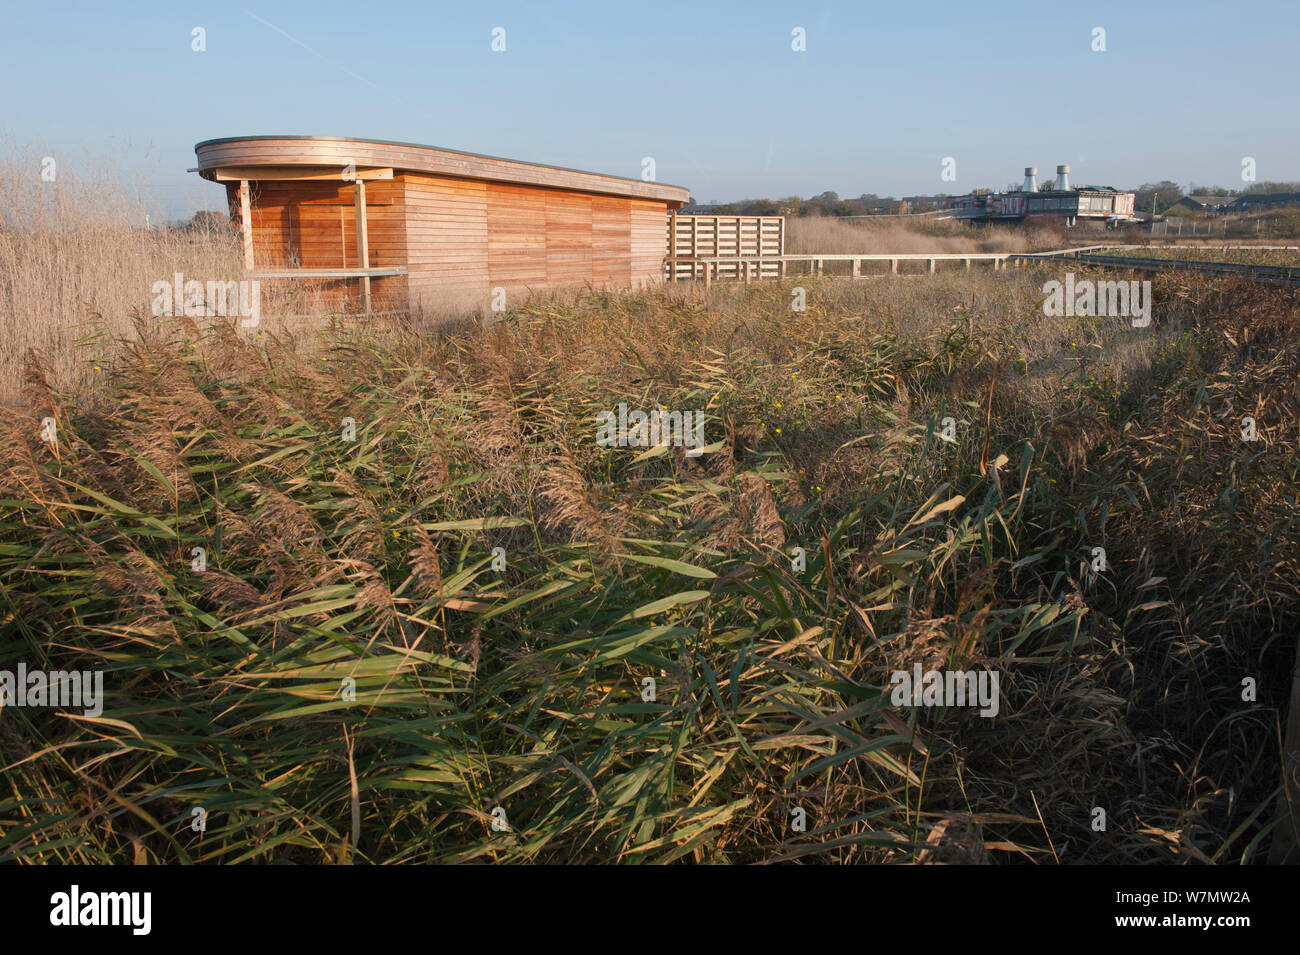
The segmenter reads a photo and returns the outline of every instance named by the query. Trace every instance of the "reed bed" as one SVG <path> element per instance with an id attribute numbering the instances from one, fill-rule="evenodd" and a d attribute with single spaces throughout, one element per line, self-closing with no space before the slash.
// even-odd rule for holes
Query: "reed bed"
<path id="1" fill-rule="evenodd" d="M 1300 247 L 1287 249 L 1249 248 L 1229 248 L 1206 246 L 1169 246 L 1153 248 L 1119 248 L 1099 250 L 1102 254 L 1124 256 L 1267 266 L 1293 267 L 1300 266 Z"/>
<path id="2" fill-rule="evenodd" d="M 847 220 L 824 216 L 790 217 L 786 220 L 788 254 L 849 254 L 926 253 L 952 254 L 961 253 L 1033 252 L 1062 248 L 1072 244 L 1090 244 L 1093 239 L 1075 241 L 1062 227 L 1046 224 L 1030 226 L 1016 225 L 975 225 L 959 220 L 944 220 L 918 216 L 906 219 L 890 218 Z"/>
<path id="3" fill-rule="evenodd" d="M 34 359 L 54 386 L 88 400 L 106 374 L 101 357 L 132 330 L 135 319 L 152 317 L 156 282 L 173 283 L 176 274 L 202 282 L 235 280 L 243 276 L 242 255 L 237 237 L 215 217 L 182 229 L 166 224 L 162 210 L 143 206 L 130 176 L 109 167 L 82 173 L 55 165 L 51 182 L 41 179 L 43 158 L 38 151 L 20 149 L 0 141 L 0 403 L 11 404 L 17 399 L 26 365 Z M 324 311 L 317 295 L 276 282 L 265 282 L 261 292 L 271 329 L 315 324 Z"/>
<path id="4" fill-rule="evenodd" d="M 531 301 L 494 323 L 447 331 L 334 324 L 307 339 L 288 331 L 251 334 L 223 321 L 139 320 L 104 354 L 93 398 L 58 387 L 39 354 L 27 362 L 23 397 L 0 431 L 0 668 L 103 669 L 104 713 L 7 707 L 0 716 L 0 860 L 24 863 L 776 862 L 1248 862 L 1262 859 L 1275 833 L 1284 719 L 1300 619 L 1300 509 L 1296 506 L 1300 360 L 1294 292 L 1189 276 L 1157 276 L 1155 324 L 1135 330 L 1122 320 L 1045 318 L 1038 307 L 1045 275 L 1030 270 L 855 282 L 803 279 L 809 309 L 795 313 L 787 285 L 668 289 Z M 705 411 L 709 453 L 598 447 L 595 416 L 618 406 Z M 915 665 L 1000 673 L 1000 714 L 891 706 L 888 675 Z M 1090 571 L 1091 547 L 1105 546 L 1111 570 Z M 1240 440 L 1241 415 L 1257 419 L 1258 441 Z M 954 418 L 956 441 L 939 439 L 943 418 Z"/>

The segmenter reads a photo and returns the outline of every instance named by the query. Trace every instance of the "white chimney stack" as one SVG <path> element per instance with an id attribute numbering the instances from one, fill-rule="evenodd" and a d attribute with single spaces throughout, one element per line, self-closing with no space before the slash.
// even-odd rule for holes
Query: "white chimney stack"
<path id="1" fill-rule="evenodd" d="M 1058 165 L 1056 170 L 1057 172 L 1057 180 L 1055 188 L 1059 191 L 1065 191 L 1070 189 L 1069 182 L 1069 175 L 1070 169 L 1069 165 Z"/>
<path id="2" fill-rule="evenodd" d="M 1037 191 L 1036 177 L 1038 171 L 1036 167 L 1026 167 L 1024 171 L 1025 179 L 1022 189 L 1023 192 L 1033 192 Z"/>

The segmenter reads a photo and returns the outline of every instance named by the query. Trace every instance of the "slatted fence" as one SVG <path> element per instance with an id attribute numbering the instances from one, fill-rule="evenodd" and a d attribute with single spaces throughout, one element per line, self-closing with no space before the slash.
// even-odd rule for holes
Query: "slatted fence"
<path id="1" fill-rule="evenodd" d="M 665 277 L 669 282 L 703 277 L 703 264 L 684 260 L 707 259 L 759 260 L 783 255 L 785 235 L 784 216 L 740 216 L 671 214 L 668 225 L 668 260 L 665 264 Z M 764 262 L 754 263 L 751 278 L 779 278 L 781 265 L 776 261 Z M 741 278 L 741 264 L 737 261 L 716 263 L 713 278 Z"/>

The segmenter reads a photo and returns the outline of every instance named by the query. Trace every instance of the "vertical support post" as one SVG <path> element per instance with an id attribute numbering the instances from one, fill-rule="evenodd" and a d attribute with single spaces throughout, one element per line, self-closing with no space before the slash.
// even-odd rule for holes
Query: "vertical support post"
<path id="1" fill-rule="evenodd" d="M 697 266 L 694 260 L 698 258 L 698 240 L 697 236 L 699 217 L 697 214 L 690 217 L 691 228 L 690 231 L 690 253 L 692 260 L 691 271 L 692 269 L 692 279 L 694 279 Z"/>
<path id="2" fill-rule="evenodd" d="M 890 274 L 898 274 L 898 266 L 899 260 L 896 258 L 892 258 L 889 260 L 890 266 Z"/>
<path id="3" fill-rule="evenodd" d="M 737 257 L 743 257 L 744 253 L 743 242 L 743 235 L 744 223 L 742 217 L 736 216 L 736 253 Z M 745 276 L 744 278 L 747 282 L 748 270 L 748 262 L 744 263 Z M 740 271 L 740 265 L 738 264 L 737 278 L 741 278 Z"/>
<path id="4" fill-rule="evenodd" d="M 241 227 L 245 269 L 251 272 L 254 268 L 254 260 L 252 226 L 250 188 L 248 180 L 240 180 L 239 190 L 241 219 Z"/>
<path id="5" fill-rule="evenodd" d="M 670 260 L 669 269 L 669 281 L 676 282 L 678 273 L 678 265 L 676 261 L 677 251 L 677 210 L 673 208 L 670 212 L 668 227 L 668 255 Z"/>
<path id="6" fill-rule="evenodd" d="M 775 254 L 782 257 L 785 254 L 784 243 L 784 217 L 780 217 L 776 223 L 776 245 Z M 784 277 L 785 273 L 783 264 L 778 267 L 778 277 Z"/>
<path id="7" fill-rule="evenodd" d="M 851 262 L 851 276 L 855 278 L 859 277 L 860 271 L 860 261 L 854 258 Z"/>
<path id="8" fill-rule="evenodd" d="M 368 233 L 365 203 L 365 180 L 357 179 L 354 183 L 355 215 L 356 219 L 355 225 L 358 261 L 359 268 L 369 269 Z M 363 311 L 368 314 L 371 310 L 371 278 L 367 275 L 362 277 L 361 283 Z"/>

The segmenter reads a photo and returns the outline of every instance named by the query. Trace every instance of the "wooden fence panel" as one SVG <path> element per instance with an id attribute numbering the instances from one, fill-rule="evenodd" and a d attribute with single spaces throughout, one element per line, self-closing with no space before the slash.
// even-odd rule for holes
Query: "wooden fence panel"
<path id="1" fill-rule="evenodd" d="M 784 216 L 766 216 L 681 215 L 669 216 L 669 256 L 694 258 L 779 256 L 784 254 Z M 670 282 L 703 277 L 701 266 L 690 263 L 669 263 L 665 268 L 665 276 Z M 779 278 L 780 263 L 774 261 L 748 265 L 748 278 Z M 744 266 L 740 262 L 717 263 L 714 278 L 745 278 Z"/>

